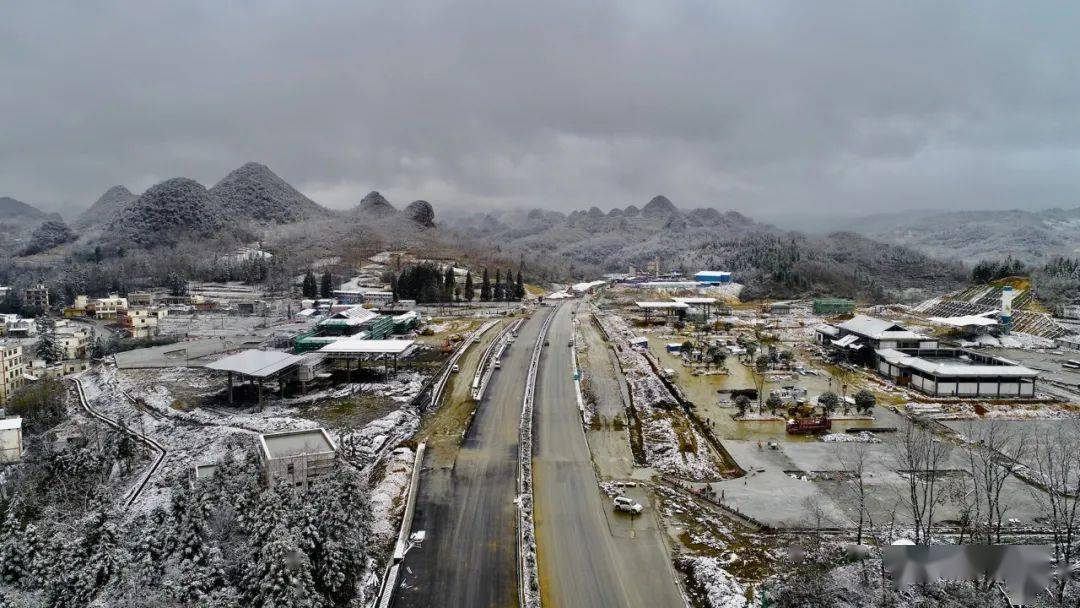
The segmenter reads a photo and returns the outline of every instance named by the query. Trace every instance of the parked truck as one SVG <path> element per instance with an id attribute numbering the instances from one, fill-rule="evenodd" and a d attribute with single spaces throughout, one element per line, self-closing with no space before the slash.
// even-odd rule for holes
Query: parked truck
<path id="1" fill-rule="evenodd" d="M 826 417 L 805 417 L 803 418 L 794 418 L 788 419 L 786 426 L 786 430 L 788 434 L 811 434 L 827 432 L 831 429 L 832 420 Z"/>

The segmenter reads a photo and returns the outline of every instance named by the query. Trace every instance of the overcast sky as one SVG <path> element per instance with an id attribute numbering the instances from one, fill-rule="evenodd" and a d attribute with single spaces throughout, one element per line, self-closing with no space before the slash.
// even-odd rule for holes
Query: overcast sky
<path id="1" fill-rule="evenodd" d="M 262 161 L 313 199 L 330 207 L 349 207 L 374 188 L 398 204 L 423 197 L 439 207 L 536 206 L 563 209 L 640 205 L 659 192 L 683 207 L 714 206 L 768 220 L 820 210 L 877 212 L 913 208 L 1036 208 L 1080 205 L 1080 4 L 1011 2 L 743 2 L 573 1 L 509 2 L 135 2 L 8 2 L 0 11 L 0 194 L 52 209 L 82 209 L 114 183 L 138 192 L 158 181 L 181 174 L 210 185 L 248 160 Z"/>

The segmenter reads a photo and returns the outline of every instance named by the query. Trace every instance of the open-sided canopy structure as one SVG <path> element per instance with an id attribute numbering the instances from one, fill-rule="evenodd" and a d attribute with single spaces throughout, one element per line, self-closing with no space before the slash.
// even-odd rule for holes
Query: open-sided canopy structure
<path id="1" fill-rule="evenodd" d="M 382 359 L 387 374 L 389 374 L 389 365 L 392 358 L 395 374 L 397 370 L 398 357 L 405 353 L 414 345 L 415 340 L 375 340 L 356 338 L 346 338 L 323 346 L 318 352 L 325 354 L 330 359 L 344 360 L 347 377 L 351 379 L 352 361 L 356 360 L 358 365 L 363 365 L 364 359 Z"/>
<path id="2" fill-rule="evenodd" d="M 208 364 L 204 367 L 211 369 L 228 372 L 228 402 L 233 403 L 233 378 L 234 374 L 247 378 L 258 386 L 258 403 L 262 403 L 263 380 L 276 378 L 283 394 L 285 382 L 284 373 L 294 368 L 302 361 L 304 357 L 278 351 L 266 351 L 254 349 L 243 351 Z"/>
<path id="3" fill-rule="evenodd" d="M 302 357 L 287 353 L 275 351 L 267 351 L 252 349 L 232 355 L 206 365 L 207 368 L 222 371 L 230 372 L 254 378 L 268 378 L 287 370 L 301 361 Z"/>
<path id="4" fill-rule="evenodd" d="M 414 344 L 414 340 L 375 340 L 347 338 L 333 342 L 321 348 L 320 352 L 331 354 L 350 354 L 354 355 L 373 354 L 380 355 L 384 354 L 399 355 L 405 352 Z"/>

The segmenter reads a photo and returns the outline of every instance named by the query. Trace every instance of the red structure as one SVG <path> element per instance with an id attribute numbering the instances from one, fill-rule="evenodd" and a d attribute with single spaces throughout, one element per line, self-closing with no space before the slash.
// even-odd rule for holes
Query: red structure
<path id="1" fill-rule="evenodd" d="M 831 429 L 831 419 L 824 417 L 810 417 L 806 418 L 795 418 L 787 420 L 786 430 L 788 434 L 811 434 L 825 432 Z"/>

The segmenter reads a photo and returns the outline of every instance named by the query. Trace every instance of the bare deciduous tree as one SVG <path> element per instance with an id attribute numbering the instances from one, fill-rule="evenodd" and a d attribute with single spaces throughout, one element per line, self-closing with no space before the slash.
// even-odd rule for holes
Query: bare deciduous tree
<path id="1" fill-rule="evenodd" d="M 1056 606 L 1065 606 L 1069 581 L 1069 567 L 1077 557 L 1080 540 L 1080 423 L 1074 420 L 1071 424 L 1065 424 L 1035 435 L 1032 448 L 1033 467 L 1046 491 L 1032 488 L 1031 492 L 1045 522 L 1051 528 L 1055 559 L 1060 571 L 1055 576 L 1050 586 L 1050 591 Z"/>
<path id="2" fill-rule="evenodd" d="M 842 468 L 852 474 L 851 484 L 845 485 L 857 511 L 857 544 L 862 544 L 864 530 L 866 526 L 873 527 L 873 519 L 867 504 L 867 487 L 865 482 L 866 448 L 865 444 L 849 444 L 841 453 L 839 457 Z"/>
<path id="3" fill-rule="evenodd" d="M 911 513 L 916 544 L 931 544 L 935 512 L 942 499 L 939 486 L 942 468 L 947 461 L 951 446 L 946 442 L 939 439 L 930 431 L 915 422 L 908 421 L 898 434 L 899 441 L 896 447 L 896 455 L 898 467 L 906 479 L 907 483 L 904 499 Z"/>
<path id="4" fill-rule="evenodd" d="M 1027 455 L 1026 434 L 1019 430 L 1011 433 L 1005 422 L 997 419 L 981 423 L 970 421 L 966 427 L 965 434 L 969 441 L 966 451 L 972 477 L 975 506 L 973 521 L 976 530 L 980 535 L 980 540 L 988 544 L 1000 543 L 1002 526 L 1011 504 L 1003 490 L 1007 481 L 1015 476 L 1016 465 Z"/>

